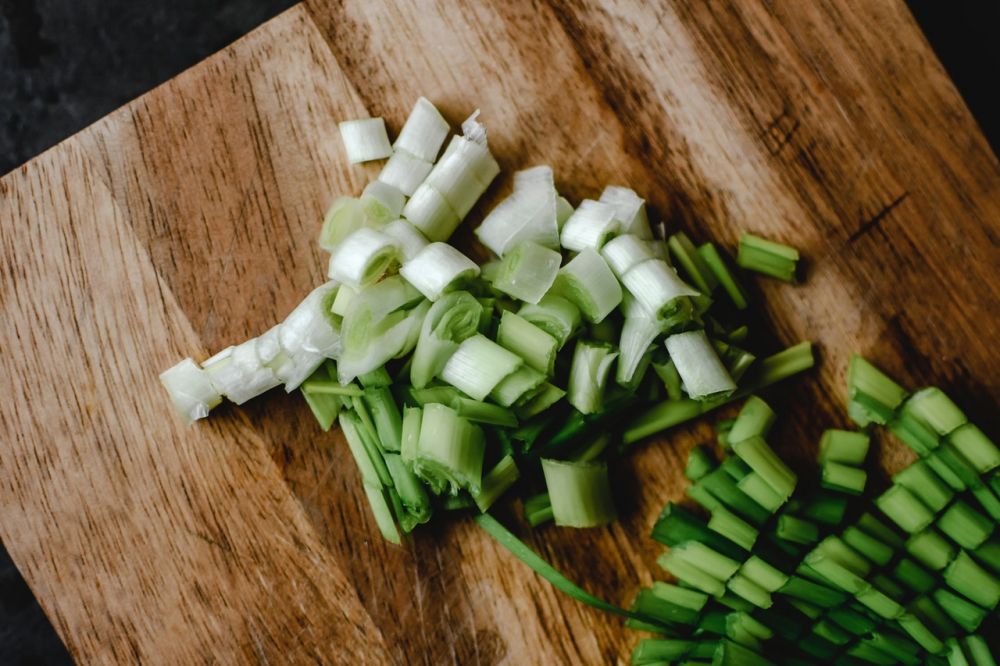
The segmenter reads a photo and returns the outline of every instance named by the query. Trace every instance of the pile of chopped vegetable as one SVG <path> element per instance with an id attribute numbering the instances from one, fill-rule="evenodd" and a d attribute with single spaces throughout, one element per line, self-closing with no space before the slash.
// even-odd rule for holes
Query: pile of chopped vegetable
<path id="1" fill-rule="evenodd" d="M 996 466 L 994 446 L 937 390 L 910 395 L 860 358 L 852 365 L 850 415 L 862 425 L 885 424 L 923 457 L 868 509 L 854 509 L 866 488 L 866 434 L 831 430 L 823 437 L 821 492 L 807 492 L 764 440 L 775 414 L 753 393 L 814 365 L 808 341 L 764 357 L 749 349 L 748 294 L 722 249 L 650 223 L 643 198 L 629 188 L 613 185 L 574 206 L 557 192 L 551 167 L 537 166 L 514 174 L 512 192 L 484 216 L 474 235 L 495 258 L 481 266 L 447 241 L 500 173 L 476 111 L 456 135 L 432 103 L 420 97 L 392 145 L 380 117 L 340 123 L 349 161 L 388 160 L 359 197 L 341 197 L 328 209 L 318 243 L 329 254 L 329 281 L 313 290 L 283 321 L 258 337 L 223 350 L 199 364 L 189 357 L 160 376 L 177 410 L 189 422 L 205 417 L 225 398 L 238 405 L 279 386 L 300 392 L 324 431 L 338 424 L 357 465 L 378 529 L 392 543 L 444 511 L 473 509 L 481 526 L 547 579 L 579 600 L 630 618 L 628 623 L 667 636 L 641 642 L 633 663 L 768 663 L 769 645 L 786 646 L 804 659 L 837 653 L 844 663 L 887 663 L 871 655 L 915 656 L 967 650 L 976 665 L 989 650 L 973 632 L 1000 596 L 995 575 L 999 548 L 991 538 L 1000 505 L 984 476 Z M 707 449 L 696 449 L 689 463 L 690 496 L 712 514 L 710 520 L 672 504 L 658 523 L 653 536 L 672 547 L 661 562 L 680 585 L 656 584 L 625 611 L 585 593 L 543 561 L 486 512 L 501 496 L 516 488 L 529 523 L 583 528 L 605 525 L 617 516 L 607 466 L 637 441 L 737 400 L 747 399 L 738 418 L 720 427 L 720 441 L 731 454 L 717 464 Z M 747 233 L 739 241 L 737 265 L 785 281 L 795 281 L 797 250 Z M 909 535 L 905 538 L 874 516 L 879 512 Z M 955 644 L 958 628 L 971 635 Z M 842 530 L 846 515 L 858 523 Z"/>

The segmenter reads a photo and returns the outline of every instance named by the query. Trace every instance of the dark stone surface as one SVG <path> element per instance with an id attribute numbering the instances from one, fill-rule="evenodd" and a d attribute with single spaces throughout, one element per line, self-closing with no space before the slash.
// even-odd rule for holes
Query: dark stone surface
<path id="1" fill-rule="evenodd" d="M 0 174 L 6 173 L 61 140 L 216 51 L 294 3 L 288 0 L 0 0 Z M 1000 52 L 993 34 L 1000 25 L 1000 3 L 977 0 L 945 2 L 938 0 L 909 0 L 912 10 L 995 150 L 1000 142 L 1000 97 L 995 94 L 992 74 L 1000 70 Z M 5 552 L 0 547 L 0 665 L 70 664 L 68 655 Z"/>

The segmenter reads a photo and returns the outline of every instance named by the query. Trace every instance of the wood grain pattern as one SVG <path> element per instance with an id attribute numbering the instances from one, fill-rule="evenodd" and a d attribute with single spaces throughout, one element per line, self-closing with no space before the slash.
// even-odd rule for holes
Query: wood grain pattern
<path id="1" fill-rule="evenodd" d="M 118 111 L 0 182 L 1 374 L 11 398 L 0 415 L 0 535 L 76 658 L 86 663 L 147 662 L 607 663 L 624 660 L 634 640 L 619 622 L 560 597 L 463 520 L 445 521 L 419 533 L 402 549 L 379 540 L 348 451 L 338 434 L 323 435 L 295 396 L 269 395 L 186 430 L 173 418 L 154 377 L 177 357 L 205 353 L 267 329 L 322 278 L 324 266 L 313 242 L 323 208 L 337 193 L 357 192 L 378 168 L 347 166 L 334 122 L 370 112 L 397 130 L 417 95 L 428 95 L 454 123 L 479 106 L 504 172 L 543 162 L 555 167 L 559 187 L 573 200 L 596 194 L 607 182 L 628 183 L 648 197 L 654 214 L 695 237 L 732 245 L 741 229 L 752 229 L 799 246 L 808 260 L 807 282 L 794 288 L 761 280 L 756 287 L 762 345 L 817 339 L 824 361 L 810 379 L 768 394 L 787 414 L 776 431 L 776 447 L 793 455 L 807 456 L 824 426 L 843 424 L 843 374 L 848 353 L 863 350 L 910 386 L 934 382 L 951 391 L 991 435 L 1000 435 L 997 336 L 1000 188 L 999 165 L 902 3 L 855 0 L 743 2 L 432 2 L 305 2 L 194 69 Z M 621 604 L 651 578 L 658 549 L 645 535 L 660 506 L 680 494 L 680 460 L 709 427 L 698 423 L 640 448 L 614 475 L 633 495 L 623 498 L 621 522 L 605 530 L 527 532 L 511 512 L 503 518 L 585 587 Z M 511 187 L 504 176 L 469 222 Z M 906 454 L 887 442 L 882 456 L 891 468 Z"/>

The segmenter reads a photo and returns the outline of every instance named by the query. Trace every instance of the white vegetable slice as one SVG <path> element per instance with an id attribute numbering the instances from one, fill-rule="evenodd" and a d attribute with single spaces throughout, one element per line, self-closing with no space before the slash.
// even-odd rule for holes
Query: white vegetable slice
<path id="1" fill-rule="evenodd" d="M 331 206 L 325 215 L 319 238 L 319 247 L 331 253 L 343 239 L 358 229 L 364 226 L 366 220 L 364 206 L 360 199 L 349 197 L 339 197 Z"/>
<path id="2" fill-rule="evenodd" d="M 188 424 L 195 420 L 207 417 L 210 410 L 221 402 L 221 395 L 213 386 L 207 373 L 190 358 L 187 358 L 160 374 L 160 379 L 177 411 Z"/>
<path id="3" fill-rule="evenodd" d="M 701 398 L 730 393 L 735 390 L 736 386 L 718 355 L 714 347 L 703 330 L 696 330 L 668 336 L 665 343 L 668 352 L 683 382 L 685 390 L 691 398 Z"/>
<path id="4" fill-rule="evenodd" d="M 530 241 L 552 249 L 559 249 L 559 233 L 557 219 L 556 193 L 554 187 L 552 170 L 545 165 L 516 173 L 514 181 L 514 192 L 489 213 L 475 232 L 480 241 L 501 258 L 506 252 L 523 242 Z"/>
<path id="5" fill-rule="evenodd" d="M 645 207 L 645 201 L 637 195 L 635 191 L 628 188 L 617 186 L 607 186 L 601 195 L 599 201 L 614 205 L 616 212 L 615 216 L 619 223 L 619 233 L 635 235 L 642 239 L 653 239 Z"/>
<path id="6" fill-rule="evenodd" d="M 445 199 L 461 219 L 465 217 L 499 172 L 499 166 L 486 146 L 456 135 L 442 157 L 432 169 L 425 182 L 441 193 Z"/>
<path id="7" fill-rule="evenodd" d="M 404 151 L 422 160 L 433 163 L 437 156 L 450 129 L 448 123 L 433 104 L 424 97 L 419 97 L 398 136 L 394 145 L 395 149 Z"/>
<path id="8" fill-rule="evenodd" d="M 348 161 L 353 164 L 386 158 L 392 154 L 392 148 L 388 140 L 383 118 L 373 118 L 350 120 L 339 123 L 339 128 L 347 153 Z"/>
<path id="9" fill-rule="evenodd" d="M 527 303 L 537 304 L 553 285 L 563 259 L 559 253 L 531 241 L 525 241 L 515 247 L 503 257 L 497 269 L 492 285 L 497 289 Z"/>
<path id="10" fill-rule="evenodd" d="M 424 160 L 402 149 L 396 149 L 383 168 L 377 180 L 392 186 L 407 196 L 412 196 L 416 189 L 426 178 L 433 166 L 432 162 Z"/>
<path id="11" fill-rule="evenodd" d="M 447 241 L 461 221 L 457 213 L 451 207 L 440 192 L 425 182 L 419 186 L 403 208 L 402 216 L 417 228 L 431 241 Z"/>
<path id="12" fill-rule="evenodd" d="M 330 278 L 347 285 L 357 288 L 377 280 L 397 257 L 399 249 L 397 242 L 390 236 L 370 228 L 360 228 L 342 241 L 331 255 L 328 273 Z"/>
<path id="13" fill-rule="evenodd" d="M 654 257 L 646 241 L 642 240 L 637 236 L 630 234 L 626 234 L 610 239 L 601 249 L 601 254 L 617 277 L 621 278 L 626 273 L 633 267 Z"/>
<path id="14" fill-rule="evenodd" d="M 649 316 L 633 316 L 625 318 L 622 328 L 619 346 L 620 355 L 616 369 L 616 381 L 623 386 L 629 386 L 644 357 L 650 350 L 656 337 L 664 332 L 664 324 L 663 320 Z"/>
<path id="15" fill-rule="evenodd" d="M 225 356 L 219 355 L 202 365 L 208 375 L 215 390 L 237 404 L 241 404 L 281 384 L 271 368 L 262 364 L 257 354 L 255 337 L 241 344 L 236 346 Z"/>
<path id="16" fill-rule="evenodd" d="M 674 269 L 662 260 L 651 259 L 632 267 L 622 278 L 622 283 L 641 305 L 647 311 L 658 317 L 665 313 L 675 299 L 681 296 L 698 296 L 697 290 L 683 282 Z"/>
<path id="17" fill-rule="evenodd" d="M 561 244 L 564 248 L 574 251 L 581 251 L 585 249 L 600 250 L 603 245 L 612 237 L 619 227 L 616 217 L 616 208 L 611 204 L 590 200 L 584 200 L 580 204 L 565 222 L 561 229 L 560 240 Z"/>
<path id="18" fill-rule="evenodd" d="M 622 300 L 621 286 L 603 258 L 592 249 L 586 249 L 561 268 L 552 291 L 574 303 L 589 322 L 596 323 L 600 322 L 617 307 Z"/>
<path id="19" fill-rule="evenodd" d="M 564 224 L 574 211 L 574 208 L 567 199 L 561 196 L 557 196 L 556 204 L 557 206 L 557 213 L 556 217 L 557 225 L 557 229 L 561 231 Z"/>
<path id="20" fill-rule="evenodd" d="M 449 359 L 440 375 L 443 380 L 477 400 L 484 400 L 502 380 L 516 370 L 523 362 L 520 357 L 480 334 L 478 334 L 463 341 Z"/>
<path id="21" fill-rule="evenodd" d="M 337 283 L 330 281 L 314 289 L 285 319 L 277 328 L 280 348 L 289 355 L 296 356 L 300 352 L 318 354 L 322 358 L 336 359 L 340 352 L 342 343 L 339 330 L 332 325 L 331 318 L 323 311 L 324 307 L 330 310 L 335 296 L 334 290 L 338 289 Z"/>
<path id="22" fill-rule="evenodd" d="M 369 217 L 375 224 L 383 224 L 399 217 L 406 200 L 404 194 L 398 189 L 379 180 L 369 182 L 362 193 L 361 200 Z"/>
<path id="23" fill-rule="evenodd" d="M 456 287 L 463 281 L 476 277 L 479 273 L 479 266 L 454 247 L 445 243 L 437 242 L 428 245 L 412 259 L 404 264 L 399 273 L 427 298 L 432 301 L 436 301 L 446 292 Z"/>
<path id="24" fill-rule="evenodd" d="M 410 260 L 430 243 L 420 230 L 404 219 L 398 219 L 387 224 L 381 231 L 395 240 L 400 248 L 400 255 L 404 262 Z"/>

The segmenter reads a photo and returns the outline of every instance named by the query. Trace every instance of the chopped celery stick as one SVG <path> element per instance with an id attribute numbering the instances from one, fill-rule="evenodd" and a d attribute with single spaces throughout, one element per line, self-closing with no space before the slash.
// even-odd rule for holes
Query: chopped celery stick
<path id="1" fill-rule="evenodd" d="M 621 285 L 602 257 L 592 249 L 585 249 L 560 269 L 553 287 L 554 293 L 567 299 L 575 304 L 586 319 L 592 323 L 600 322 L 620 304 L 622 299 Z"/>
<path id="2" fill-rule="evenodd" d="M 778 569 L 769 564 L 758 556 L 752 556 L 743 562 L 740 571 L 742 575 L 756 584 L 768 592 L 776 592 L 787 583 L 789 577 Z"/>
<path id="3" fill-rule="evenodd" d="M 948 435 L 948 440 L 955 448 L 973 467 L 980 474 L 985 474 L 1000 466 L 1000 450 L 975 424 L 967 423 L 958 427 Z"/>
<path id="4" fill-rule="evenodd" d="M 894 485 L 874 501 L 880 510 L 903 530 L 910 533 L 918 532 L 933 523 L 934 514 L 904 487 L 900 485 Z"/>
<path id="5" fill-rule="evenodd" d="M 752 437 L 739 441 L 733 442 L 733 451 L 746 463 L 783 499 L 790 496 L 795 487 L 797 479 L 795 474 L 777 457 L 762 437 Z"/>
<path id="6" fill-rule="evenodd" d="M 503 311 L 497 332 L 496 341 L 503 347 L 521 356 L 527 365 L 541 373 L 551 376 L 554 371 L 558 341 L 546 332 L 515 313 L 510 311 Z"/>
<path id="7" fill-rule="evenodd" d="M 851 494 L 859 495 L 863 492 L 867 479 L 867 473 L 862 469 L 832 461 L 824 464 L 822 468 L 821 485 L 825 488 L 832 489 Z"/>
<path id="8" fill-rule="evenodd" d="M 918 460 L 894 476 L 893 481 L 906 488 L 919 498 L 930 510 L 936 513 L 942 510 L 950 502 L 954 495 L 953 491 L 945 483 L 931 468 L 925 460 Z"/>
<path id="9" fill-rule="evenodd" d="M 580 328 L 581 316 L 580 309 L 570 301 L 563 297 L 552 294 L 547 294 L 536 304 L 525 303 L 517 312 L 522 318 L 538 327 L 556 339 L 560 350 L 569 339 Z"/>
<path id="10" fill-rule="evenodd" d="M 725 261 L 714 244 L 706 242 L 697 249 L 705 264 L 723 288 L 737 309 L 742 310 L 748 306 L 748 298 L 745 290 L 730 270 Z"/>
<path id="11" fill-rule="evenodd" d="M 865 406 L 878 411 L 872 415 L 878 417 L 878 423 L 885 425 L 893 411 L 902 403 L 906 396 L 906 391 L 865 359 L 855 353 L 851 358 L 848 371 L 848 384 L 850 395 L 853 400 L 863 399 Z"/>
<path id="12" fill-rule="evenodd" d="M 526 365 L 523 365 L 502 380 L 490 393 L 490 398 L 504 407 L 509 407 L 520 401 L 521 397 L 535 395 L 531 393 L 540 387 L 545 381 L 545 375 Z"/>
<path id="13" fill-rule="evenodd" d="M 363 486 L 373 514 L 382 536 L 388 541 L 397 545 L 401 543 L 400 535 L 394 521 L 391 508 L 384 488 L 364 483 Z"/>
<path id="14" fill-rule="evenodd" d="M 553 511 L 554 519 L 557 525 L 573 527 L 592 527 L 606 524 L 615 518 L 615 510 L 611 495 L 607 464 L 594 462 L 582 463 L 542 459 L 542 468 Z"/>
<path id="15" fill-rule="evenodd" d="M 688 457 L 687 464 L 685 468 L 685 477 L 692 481 L 696 481 L 716 467 L 716 463 L 712 454 L 705 445 L 698 445 L 693 447 Z"/>
<path id="16" fill-rule="evenodd" d="M 529 524 L 533 527 L 553 519 L 552 507 L 548 493 L 541 493 L 523 501 L 525 517 Z"/>
<path id="17" fill-rule="evenodd" d="M 776 512 L 787 499 L 781 495 L 767 482 L 763 476 L 755 472 L 750 472 L 741 478 L 738 483 L 739 489 L 754 501 L 770 513 Z"/>
<path id="18" fill-rule="evenodd" d="M 501 406 L 465 398 L 459 396 L 454 398 L 448 403 L 460 417 L 476 422 L 492 425 L 507 427 L 517 427 L 518 423 L 517 418 L 512 411 Z"/>
<path id="19" fill-rule="evenodd" d="M 401 432 L 401 448 L 400 453 L 402 460 L 408 463 L 412 462 L 416 455 L 422 417 L 422 409 L 418 407 L 404 407 Z"/>
<path id="20" fill-rule="evenodd" d="M 953 541 L 963 548 L 970 550 L 974 550 L 984 543 L 994 530 L 994 521 L 974 509 L 963 500 L 958 500 L 949 507 L 939 518 L 936 526 Z"/>
<path id="21" fill-rule="evenodd" d="M 935 387 L 929 387 L 914 393 L 906 403 L 903 411 L 931 427 L 938 435 L 945 436 L 967 422 L 964 414 L 945 393 Z"/>
<path id="22" fill-rule="evenodd" d="M 918 561 L 933 570 L 938 571 L 944 569 L 954 556 L 956 551 L 951 544 L 934 529 L 926 529 L 915 534 L 908 539 L 905 545 L 906 551 Z"/>
<path id="23" fill-rule="evenodd" d="M 767 403 L 755 396 L 751 395 L 744 404 L 740 411 L 729 432 L 728 440 L 731 447 L 733 443 L 756 436 L 766 437 L 775 420 L 776 416 Z"/>
<path id="24" fill-rule="evenodd" d="M 441 373 L 441 378 L 476 400 L 483 400 L 506 377 L 522 365 L 522 359 L 479 333 L 463 341 L 448 360 Z"/>
<path id="25" fill-rule="evenodd" d="M 567 400 L 583 414 L 593 414 L 601 411 L 607 378 L 611 365 L 618 356 L 610 345 L 589 342 L 581 340 L 576 345 L 574 352 L 567 389 Z"/>
<path id="26" fill-rule="evenodd" d="M 511 455 L 506 455 L 483 477 L 481 490 L 471 494 L 480 512 L 486 512 L 499 497 L 512 485 L 519 479 L 519 472 L 515 462 Z"/>
<path id="27" fill-rule="evenodd" d="M 782 514 L 778 519 L 776 529 L 776 533 L 779 538 L 796 543 L 804 544 L 808 545 L 817 541 L 819 536 L 818 529 L 815 524 L 787 514 Z"/>
<path id="28" fill-rule="evenodd" d="M 789 282 L 794 281 L 799 254 L 794 248 L 767 240 L 749 233 L 744 233 L 740 239 L 737 259 L 737 263 L 743 268 L 768 275 Z"/>
<path id="29" fill-rule="evenodd" d="M 666 340 L 666 347 L 683 381 L 684 387 L 691 398 L 709 398 L 717 396 L 727 396 L 735 390 L 736 386 L 707 337 L 704 331 L 690 331 L 669 336 Z"/>
<path id="30" fill-rule="evenodd" d="M 400 455 L 390 453 L 385 456 L 386 464 L 393 481 L 393 486 L 396 490 L 405 509 L 414 518 L 417 523 L 426 523 L 431 517 L 431 507 L 430 500 L 422 483 L 404 462 Z"/>
<path id="31" fill-rule="evenodd" d="M 842 463 L 848 465 L 859 466 L 865 461 L 869 448 L 870 439 L 868 435 L 862 432 L 829 429 L 824 432 L 820 441 L 820 449 L 818 459 L 820 463 L 833 462 Z"/>
<path id="32" fill-rule="evenodd" d="M 519 417 L 523 419 L 529 418 L 537 415 L 543 412 L 560 400 L 565 396 L 565 391 L 549 383 L 542 384 L 541 391 L 525 403 L 515 408 Z"/>
<path id="33" fill-rule="evenodd" d="M 556 279 L 562 259 L 558 252 L 533 242 L 527 241 L 520 244 L 504 255 L 497 268 L 497 273 L 491 281 L 496 289 L 526 303 L 537 304 L 548 291 Z"/>
<path id="34" fill-rule="evenodd" d="M 991 610 L 995 609 L 1000 601 L 1000 580 L 978 565 L 964 550 L 960 550 L 944 571 L 944 581 L 952 589 L 983 607 Z"/>
<path id="35" fill-rule="evenodd" d="M 482 430 L 461 417 L 450 407 L 434 403 L 424 406 L 415 458 L 412 464 L 415 473 L 426 481 L 437 494 L 445 490 L 454 495 L 460 487 L 475 492 L 480 490 L 485 443 Z"/>
<path id="36" fill-rule="evenodd" d="M 687 235 L 683 232 L 679 232 L 668 238 L 668 246 L 677 263 L 682 267 L 699 291 L 709 296 L 718 284 L 718 280 L 702 256 L 697 250 Z"/>

